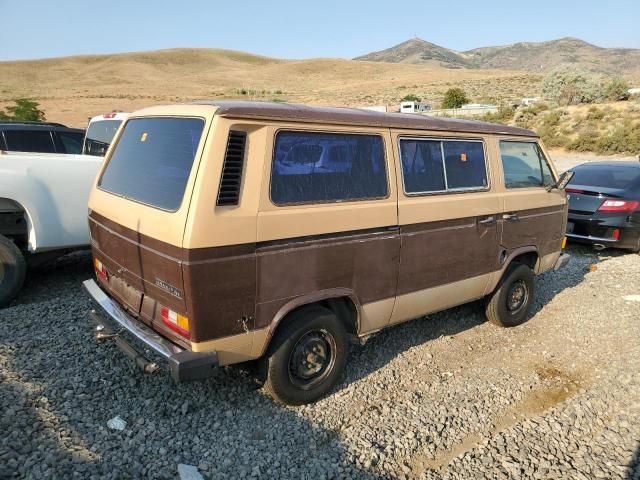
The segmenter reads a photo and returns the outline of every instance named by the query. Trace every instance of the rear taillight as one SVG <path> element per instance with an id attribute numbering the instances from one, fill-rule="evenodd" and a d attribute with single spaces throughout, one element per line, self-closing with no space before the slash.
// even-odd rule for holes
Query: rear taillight
<path id="1" fill-rule="evenodd" d="M 161 307 L 161 316 L 164 323 L 172 330 L 184 337 L 188 339 L 190 338 L 189 326 L 189 322 L 188 318 L 166 307 Z"/>
<path id="2" fill-rule="evenodd" d="M 632 212 L 637 209 L 640 204 L 640 202 L 636 201 L 626 200 L 605 200 L 602 204 L 598 209 L 598 211 L 605 212 L 621 212 L 625 213 L 628 212 Z"/>
<path id="3" fill-rule="evenodd" d="M 583 190 L 571 188 L 565 188 L 565 192 L 570 193 L 582 193 L 585 191 Z"/>
<path id="4" fill-rule="evenodd" d="M 115 112 L 111 112 L 103 115 L 103 118 L 108 119 L 115 118 L 116 114 Z"/>
<path id="5" fill-rule="evenodd" d="M 101 261 L 96 258 L 94 260 L 94 266 L 95 272 L 98 278 L 104 281 L 108 281 L 108 275 L 107 270 L 105 266 Z"/>

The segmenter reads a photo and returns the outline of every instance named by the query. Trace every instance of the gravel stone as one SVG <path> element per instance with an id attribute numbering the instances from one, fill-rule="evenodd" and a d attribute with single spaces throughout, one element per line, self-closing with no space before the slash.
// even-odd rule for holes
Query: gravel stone
<path id="1" fill-rule="evenodd" d="M 113 344 L 94 342 L 92 327 L 86 316 L 90 304 L 80 289 L 81 281 L 93 275 L 88 253 L 66 256 L 47 269 L 33 272 L 19 297 L 0 314 L 0 478 L 148 478 L 175 479 L 181 463 L 205 478 L 359 479 L 594 478 L 640 480 L 640 302 L 628 299 L 640 294 L 640 255 L 570 245 L 568 251 L 573 257 L 567 268 L 537 277 L 535 302 L 529 322 L 517 328 L 501 329 L 485 322 L 481 304 L 474 303 L 391 328 L 375 336 L 362 347 L 352 347 L 345 376 L 333 394 L 313 405 L 294 408 L 274 404 L 239 367 L 220 369 L 207 381 L 175 385 L 165 371 L 150 375 L 137 371 Z M 129 422 L 124 431 L 112 431 L 104 421 L 119 415 Z"/>

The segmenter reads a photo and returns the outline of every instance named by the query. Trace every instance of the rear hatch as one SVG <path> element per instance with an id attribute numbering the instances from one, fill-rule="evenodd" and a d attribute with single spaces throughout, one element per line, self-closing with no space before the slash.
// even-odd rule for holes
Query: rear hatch
<path id="1" fill-rule="evenodd" d="M 185 343 L 185 338 L 181 338 L 162 322 L 161 312 L 163 306 L 181 315 L 187 315 L 183 291 L 182 254 L 182 240 L 188 207 L 190 178 L 203 136 L 205 120 L 200 118 L 174 117 L 141 117 L 128 120 L 119 136 L 90 200 L 89 220 L 94 261 L 99 280 L 104 289 L 131 314 L 179 343 Z"/>

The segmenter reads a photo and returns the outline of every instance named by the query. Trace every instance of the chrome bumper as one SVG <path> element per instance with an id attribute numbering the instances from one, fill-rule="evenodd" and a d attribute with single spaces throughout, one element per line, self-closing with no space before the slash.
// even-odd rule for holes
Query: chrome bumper
<path id="1" fill-rule="evenodd" d="M 568 254 L 564 253 L 562 253 L 556 262 L 553 269 L 554 271 L 559 269 L 567 265 L 572 257 Z"/>
<path id="2" fill-rule="evenodd" d="M 169 341 L 141 322 L 132 317 L 104 292 L 94 280 L 85 280 L 82 285 L 90 297 L 96 309 L 89 314 L 99 325 L 98 326 L 102 338 L 112 338 L 124 353 L 130 357 L 146 371 L 152 370 L 142 353 L 123 339 L 120 335 L 123 329 L 168 362 L 172 378 L 177 382 L 205 378 L 211 375 L 213 370 L 218 364 L 216 352 L 196 353 L 185 349 Z"/>

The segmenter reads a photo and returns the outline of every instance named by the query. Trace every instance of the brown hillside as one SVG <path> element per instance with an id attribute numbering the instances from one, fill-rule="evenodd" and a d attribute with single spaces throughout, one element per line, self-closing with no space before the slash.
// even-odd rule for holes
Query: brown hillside
<path id="1" fill-rule="evenodd" d="M 85 125 L 87 117 L 113 110 L 131 111 L 148 105 L 208 98 L 246 98 L 344 106 L 385 105 L 397 107 L 400 98 L 411 92 L 435 103 L 440 101 L 444 92 L 452 86 L 462 86 L 474 101 L 496 100 L 502 102 L 538 93 L 539 76 L 504 70 L 450 70 L 434 65 L 410 65 L 331 59 L 319 59 L 286 61 L 226 50 L 204 49 L 174 49 L 139 53 L 70 57 L 32 61 L 0 62 L 0 109 L 12 99 L 19 97 L 30 97 L 39 101 L 49 120 L 80 126 Z"/>

